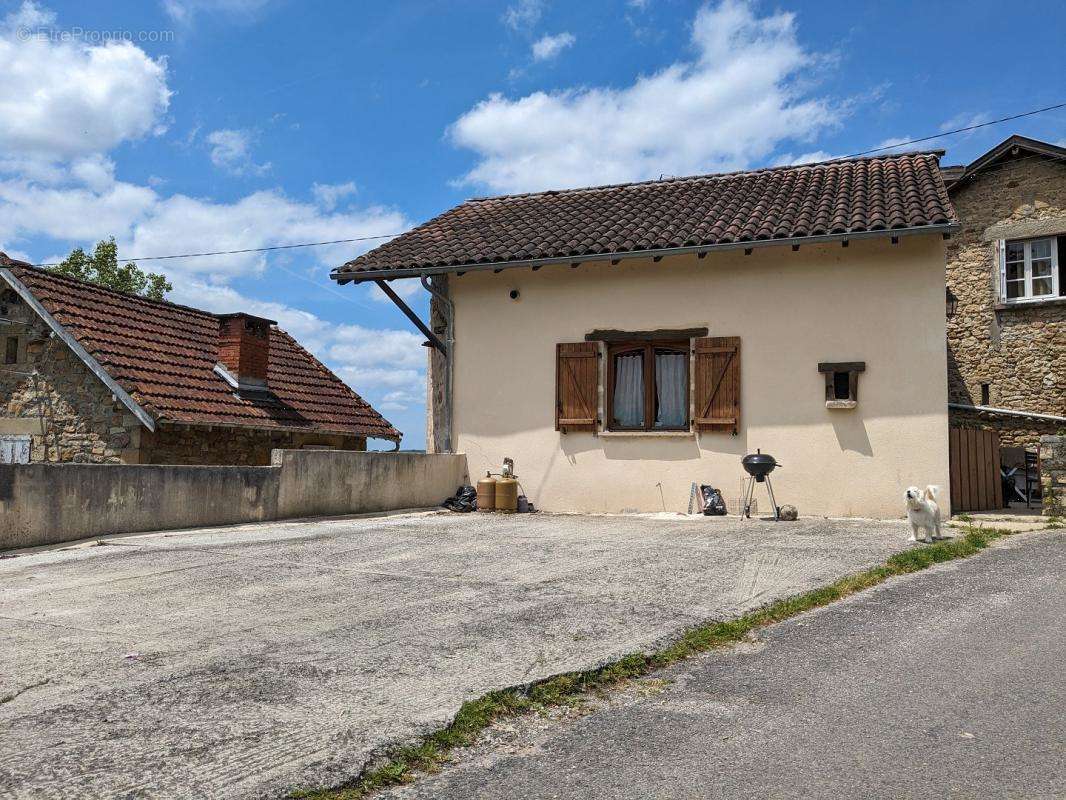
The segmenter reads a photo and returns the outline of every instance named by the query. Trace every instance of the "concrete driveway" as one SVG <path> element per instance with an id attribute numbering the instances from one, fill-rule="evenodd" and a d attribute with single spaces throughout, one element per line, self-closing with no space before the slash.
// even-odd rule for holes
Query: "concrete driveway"
<path id="1" fill-rule="evenodd" d="M 894 522 L 804 520 L 792 523 L 705 519 L 531 515 L 512 516 L 435 514 L 272 524 L 111 538 L 106 544 L 21 554 L 0 563 L 0 797 L 276 797 L 292 787 L 334 784 L 357 774 L 375 749 L 446 723 L 463 701 L 495 689 L 597 664 L 655 643 L 698 621 L 725 617 L 853 572 L 907 547 L 905 525 Z"/>

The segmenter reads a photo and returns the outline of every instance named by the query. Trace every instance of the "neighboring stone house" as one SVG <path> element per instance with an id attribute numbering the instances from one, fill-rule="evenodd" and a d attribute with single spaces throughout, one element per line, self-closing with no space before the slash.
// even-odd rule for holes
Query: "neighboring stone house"
<path id="1" fill-rule="evenodd" d="M 943 167 L 945 181 L 962 228 L 947 244 L 947 279 L 949 318 L 947 323 L 950 418 L 952 426 L 993 428 L 999 433 L 1001 445 L 1036 449 L 1041 434 L 1052 434 L 1066 427 L 1066 148 L 1020 136 L 1012 136 L 967 166 Z"/>
<path id="2" fill-rule="evenodd" d="M 245 314 L 217 315 L 188 307 L 122 294 L 25 265 L 0 254 L 0 462 L 45 462 L 269 465 L 272 448 L 325 448 L 364 451 L 368 437 L 400 442 L 401 434 L 341 380 L 271 321 Z"/>
<path id="3" fill-rule="evenodd" d="M 734 514 L 745 476 L 740 457 L 761 448 L 785 465 L 772 478 L 778 503 L 795 503 L 803 514 L 886 517 L 903 514 L 902 493 L 909 484 L 949 486 L 944 293 L 945 237 L 958 229 L 935 152 L 929 152 L 469 200 L 333 271 L 340 284 L 424 277 L 434 294 L 430 324 L 419 327 L 437 352 L 430 365 L 429 448 L 466 453 L 471 476 L 499 470 L 504 457 L 512 457 L 524 494 L 540 508 L 562 511 L 686 511 L 693 482 L 721 488 Z"/>

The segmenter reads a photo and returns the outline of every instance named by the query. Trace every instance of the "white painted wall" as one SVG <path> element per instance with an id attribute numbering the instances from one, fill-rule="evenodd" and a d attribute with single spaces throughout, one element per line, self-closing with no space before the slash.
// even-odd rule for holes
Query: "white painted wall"
<path id="1" fill-rule="evenodd" d="M 743 477 L 739 457 L 760 447 L 785 465 L 772 475 L 779 503 L 797 504 L 801 514 L 894 517 L 903 515 L 902 492 L 907 485 L 941 484 L 943 508 L 948 509 L 944 248 L 940 236 L 911 236 L 892 246 L 887 238 L 832 245 L 757 249 L 748 257 L 737 251 L 710 255 L 702 261 L 693 256 L 582 265 L 468 274 L 450 281 L 456 309 L 455 429 L 458 452 L 466 452 L 472 479 L 512 457 L 525 492 L 541 509 L 560 511 L 685 510 L 692 481 L 720 486 L 733 513 Z M 643 329 L 706 327 L 713 336 L 742 337 L 742 425 L 738 435 L 706 433 L 679 436 L 563 433 L 554 430 L 556 342 L 581 341 L 592 329 Z M 866 361 L 856 410 L 828 410 L 818 362 Z M 518 302 L 508 298 L 511 288 L 521 292 Z"/>

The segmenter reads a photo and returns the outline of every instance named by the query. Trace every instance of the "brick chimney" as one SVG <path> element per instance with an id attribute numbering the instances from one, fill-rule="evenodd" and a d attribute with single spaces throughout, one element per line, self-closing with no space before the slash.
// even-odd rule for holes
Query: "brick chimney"
<path id="1" fill-rule="evenodd" d="M 242 313 L 219 315 L 219 336 L 218 359 L 221 366 L 236 380 L 237 388 L 262 388 L 266 386 L 269 361 L 270 328 L 274 321 Z"/>

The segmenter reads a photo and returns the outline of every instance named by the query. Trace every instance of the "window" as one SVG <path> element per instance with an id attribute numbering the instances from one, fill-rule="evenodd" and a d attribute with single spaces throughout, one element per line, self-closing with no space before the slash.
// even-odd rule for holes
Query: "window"
<path id="1" fill-rule="evenodd" d="M 1017 302 L 1052 298 L 1059 296 L 1058 244 L 1055 238 L 1007 241 L 1002 243 L 1001 254 L 1001 297 L 1008 302 Z"/>
<path id="2" fill-rule="evenodd" d="M 981 397 L 981 405 L 986 406 L 990 405 L 990 383 L 982 383 L 980 387 Z"/>
<path id="3" fill-rule="evenodd" d="M 818 364 L 818 370 L 825 376 L 825 392 L 826 408 L 841 409 L 853 408 L 857 405 L 858 397 L 858 384 L 859 374 L 865 371 L 865 362 L 824 362 Z"/>
<path id="4" fill-rule="evenodd" d="M 14 364 L 18 363 L 19 340 L 18 337 L 8 336 L 5 341 L 4 364 Z"/>
<path id="5" fill-rule="evenodd" d="M 607 404 L 608 429 L 622 431 L 688 430 L 689 424 L 689 346 L 686 341 L 672 342 L 631 342 L 612 344 L 608 349 Z"/>
<path id="6" fill-rule="evenodd" d="M 706 337 L 707 328 L 646 331 L 595 330 L 586 335 L 586 341 L 556 343 L 555 427 L 561 434 L 619 432 L 723 433 L 738 435 L 741 423 L 741 340 L 733 336 Z"/>

